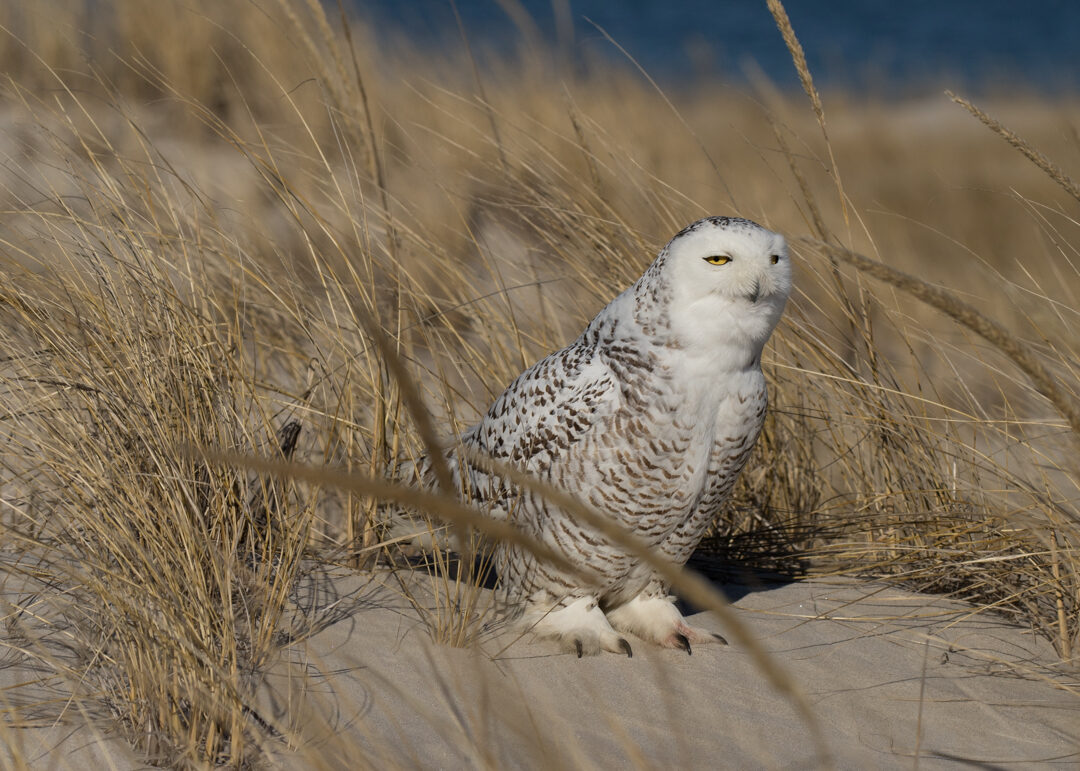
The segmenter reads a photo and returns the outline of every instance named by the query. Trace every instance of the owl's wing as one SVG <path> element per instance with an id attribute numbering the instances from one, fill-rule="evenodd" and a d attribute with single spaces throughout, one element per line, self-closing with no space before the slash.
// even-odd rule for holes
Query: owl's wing
<path id="1" fill-rule="evenodd" d="M 539 474 L 544 474 L 561 454 L 599 428 L 619 409 L 623 400 L 617 377 L 595 349 L 571 346 L 545 358 L 521 374 L 494 403 L 483 419 L 464 437 L 465 441 L 492 456 Z"/>

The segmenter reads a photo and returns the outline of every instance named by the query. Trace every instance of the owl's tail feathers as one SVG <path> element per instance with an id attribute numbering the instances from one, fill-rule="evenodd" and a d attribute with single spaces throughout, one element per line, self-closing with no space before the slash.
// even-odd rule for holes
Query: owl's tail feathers
<path id="1" fill-rule="evenodd" d="M 406 511 L 398 507 L 381 512 L 383 516 L 380 521 L 382 541 L 384 545 L 398 547 L 408 556 L 440 550 L 447 550 L 451 548 L 450 537 L 447 527 L 421 514 Z"/>
<path id="2" fill-rule="evenodd" d="M 378 526 L 382 543 L 399 549 L 407 556 L 450 549 L 450 535 L 446 525 L 423 513 L 405 509 L 398 505 L 390 504 L 379 508 Z M 405 460 L 398 465 L 397 478 L 404 484 L 429 487 L 430 463 L 425 456 L 417 460 Z"/>

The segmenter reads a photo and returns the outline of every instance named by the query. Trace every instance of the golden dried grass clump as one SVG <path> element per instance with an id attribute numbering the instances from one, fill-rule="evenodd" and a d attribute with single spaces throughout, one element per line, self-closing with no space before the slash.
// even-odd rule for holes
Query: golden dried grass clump
<path id="1" fill-rule="evenodd" d="M 320 3 L 168 3 L 174 28 L 163 38 L 157 9 L 133 0 L 86 2 L 23 3 L 0 35 L 5 90 L 0 137 L 0 281 L 4 571 L 34 599 L 7 609 L 9 644 L 72 684 L 71 697 L 86 713 L 109 710 L 144 748 L 171 765 L 249 764 L 282 733 L 253 706 L 252 685 L 272 651 L 313 624 L 312 610 L 293 592 L 298 575 L 335 561 L 365 569 L 393 552 L 374 524 L 379 501 L 412 504 L 464 526 L 486 527 L 466 503 L 393 485 L 398 463 L 466 426 L 522 367 L 572 338 L 595 310 L 635 278 L 670 233 L 704 213 L 740 213 L 790 235 L 798 263 L 797 292 L 766 359 L 774 407 L 754 458 L 702 552 L 726 563 L 790 572 L 890 576 L 1008 614 L 1053 640 L 1063 660 L 1073 658 L 1080 632 L 1076 443 L 1080 226 L 1066 168 L 1074 157 L 1078 106 L 1020 97 L 995 105 L 1019 154 L 941 99 L 896 106 L 819 93 L 803 63 L 799 71 L 812 108 L 761 83 L 757 99 L 714 85 L 671 97 L 617 68 L 560 80 L 539 49 L 490 72 L 464 60 L 379 51 L 372 30 L 329 17 Z M 443 573 L 431 625 L 440 640 L 466 643 L 479 608 L 468 587 Z M 708 586 L 678 577 L 684 591 L 712 604 Z M 789 46 L 798 42 L 779 3 L 770 2 Z M 255 455 L 279 459 L 266 466 L 234 462 Z M 294 482 L 279 481 L 291 458 Z"/>

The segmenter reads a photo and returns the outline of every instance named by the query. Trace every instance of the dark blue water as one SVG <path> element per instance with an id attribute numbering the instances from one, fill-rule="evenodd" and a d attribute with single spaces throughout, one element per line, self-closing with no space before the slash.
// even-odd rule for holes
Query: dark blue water
<path id="1" fill-rule="evenodd" d="M 1076 91 L 1080 85 L 1080 0 L 789 0 L 785 5 L 818 84 L 868 91 L 894 92 L 952 87 L 985 90 L 1031 89 L 1044 92 Z M 526 11 L 545 51 L 579 69 L 613 62 L 630 65 L 596 27 L 600 26 L 655 77 L 670 86 L 702 78 L 716 78 L 735 83 L 745 82 L 755 68 L 783 87 L 798 86 L 790 58 L 764 0 L 512 0 Z M 358 12 L 392 35 L 402 33 L 417 44 L 448 50 L 462 45 L 450 0 L 351 0 Z M 471 46 L 507 54 L 524 44 L 523 34 L 496 0 L 456 0 Z M 571 24 L 557 24 L 560 6 Z"/>

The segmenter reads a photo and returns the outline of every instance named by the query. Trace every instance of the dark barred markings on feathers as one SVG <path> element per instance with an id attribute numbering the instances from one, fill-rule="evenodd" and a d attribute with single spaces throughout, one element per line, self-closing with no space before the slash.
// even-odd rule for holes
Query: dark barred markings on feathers
<path id="1" fill-rule="evenodd" d="M 780 318 L 791 288 L 791 266 L 784 238 L 743 218 L 709 217 L 686 226 L 664 248 L 638 281 L 606 306 L 571 345 L 544 358 L 517 377 L 495 401 L 482 420 L 461 437 L 462 445 L 516 466 L 588 502 L 675 563 L 684 564 L 732 488 L 762 428 L 767 402 L 766 384 L 760 368 L 761 351 Z M 605 650 L 629 654 L 628 633 L 661 645 L 689 651 L 692 643 L 714 642 L 716 635 L 687 625 L 659 577 L 602 535 L 536 495 L 459 461 L 456 450 L 448 451 L 452 471 L 467 474 L 468 489 L 493 517 L 507 519 L 598 575 L 599 585 L 585 586 L 513 545 L 496 544 L 496 567 L 504 594 L 517 612 L 517 622 L 581 655 Z M 420 470 L 425 484 L 435 483 L 426 461 Z"/>

